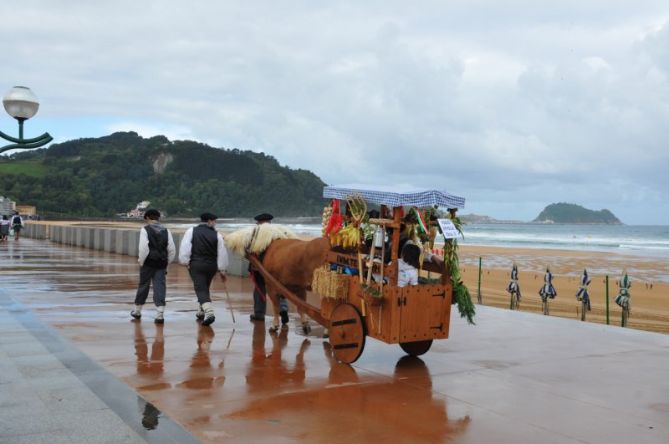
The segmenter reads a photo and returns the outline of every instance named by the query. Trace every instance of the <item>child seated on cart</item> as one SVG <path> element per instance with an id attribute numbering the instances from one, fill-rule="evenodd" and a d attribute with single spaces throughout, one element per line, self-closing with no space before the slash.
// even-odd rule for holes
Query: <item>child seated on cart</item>
<path id="1" fill-rule="evenodd" d="M 402 249 L 402 257 L 398 259 L 398 287 L 404 287 L 408 285 L 418 285 L 418 269 L 420 266 L 420 259 L 421 251 L 419 247 L 413 243 L 406 243 Z"/>

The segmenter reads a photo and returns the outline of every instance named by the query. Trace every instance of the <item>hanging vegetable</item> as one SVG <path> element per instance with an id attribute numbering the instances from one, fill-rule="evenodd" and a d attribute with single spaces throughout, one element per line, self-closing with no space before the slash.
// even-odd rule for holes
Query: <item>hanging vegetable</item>
<path id="1" fill-rule="evenodd" d="M 333 206 L 329 205 L 325 207 L 324 207 L 322 215 L 322 235 L 326 237 L 326 231 L 333 213 L 332 207 Z"/>
<path id="2" fill-rule="evenodd" d="M 424 235 L 428 235 L 428 229 L 424 219 L 423 218 L 420 212 L 416 207 L 412 207 L 410 211 L 413 214 L 416 221 L 418 231 Z"/>
<path id="3" fill-rule="evenodd" d="M 457 239 L 445 239 L 444 260 L 450 272 L 453 285 L 453 301 L 457 303 L 460 316 L 467 319 L 468 323 L 475 324 L 473 320 L 475 313 L 475 307 L 472 301 L 470 293 L 468 289 L 462 280 L 459 267 L 458 246 Z M 462 236 L 462 224 L 459 218 L 455 214 L 455 210 L 450 213 L 450 218 L 457 230 Z"/>
<path id="4" fill-rule="evenodd" d="M 340 246 L 346 249 L 358 247 L 362 239 L 360 226 L 367 217 L 367 205 L 364 199 L 360 195 L 355 195 L 347 198 L 347 206 L 349 217 L 348 224 L 329 238 L 332 246 Z"/>
<path id="5" fill-rule="evenodd" d="M 340 204 L 339 200 L 333 199 L 331 204 L 332 210 L 332 214 L 329 220 L 329 222 L 325 230 L 325 235 L 331 236 L 337 233 L 341 229 L 343 222 L 343 218 L 340 212 Z"/>

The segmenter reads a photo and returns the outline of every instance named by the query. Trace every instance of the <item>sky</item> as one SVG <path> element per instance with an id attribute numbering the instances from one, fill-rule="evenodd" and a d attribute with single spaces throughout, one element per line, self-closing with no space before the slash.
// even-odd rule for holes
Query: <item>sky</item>
<path id="1" fill-rule="evenodd" d="M 162 133 L 172 140 L 196 140 L 217 147 L 261 151 L 275 157 L 281 164 L 313 171 L 327 184 L 351 183 L 405 184 L 444 190 L 468 199 L 463 213 L 485 214 L 499 219 L 532 220 L 548 203 L 567 202 L 598 210 L 606 207 L 627 224 L 667 224 L 669 219 L 669 145 L 669 3 L 665 0 L 564 0 L 559 2 L 466 0 L 460 1 L 226 1 L 116 0 L 112 2 L 2 0 L 0 94 L 16 85 L 29 86 L 41 101 L 39 113 L 25 124 L 25 138 L 49 132 L 57 142 L 106 135 L 116 131 L 135 131 L 146 137 Z M 0 119 L 1 130 L 15 136 L 17 124 L 7 115 Z"/>

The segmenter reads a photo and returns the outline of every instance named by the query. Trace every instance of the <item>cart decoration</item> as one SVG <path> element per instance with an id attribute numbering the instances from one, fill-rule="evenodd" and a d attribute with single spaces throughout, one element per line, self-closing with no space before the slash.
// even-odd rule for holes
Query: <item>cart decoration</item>
<path id="1" fill-rule="evenodd" d="M 275 311 L 272 329 L 279 329 L 277 297 L 284 296 L 297 306 L 305 333 L 310 329 L 307 316 L 328 329 L 330 342 L 335 357 L 341 362 L 352 363 L 362 354 L 367 336 L 389 344 L 398 344 L 408 354 L 415 356 L 427 353 L 434 339 L 446 339 L 449 335 L 451 305 L 455 298 L 462 316 L 473 322 L 474 311 L 468 291 L 462 282 L 458 268 L 457 242 L 449 241 L 445 260 L 427 253 L 420 270 L 438 275 L 439 279 L 424 279 L 417 285 L 400 286 L 399 271 L 401 254 L 400 240 L 414 239 L 419 248 L 429 239 L 418 239 L 415 228 L 404 238 L 401 233 L 405 226 L 422 224 L 426 228 L 427 217 L 419 209 L 430 208 L 430 216 L 435 205 L 451 209 L 451 219 L 461 227 L 455 215 L 456 208 L 464 208 L 464 199 L 444 192 L 411 188 L 350 185 L 325 187 L 323 197 L 332 201 L 325 209 L 322 220 L 324 236 L 310 241 L 295 239 L 275 239 L 260 256 L 246 247 L 246 255 L 252 266 L 266 279 L 268 295 L 273 302 Z M 305 301 L 308 289 L 320 296 L 320 308 Z M 378 205 L 380 209 L 368 212 L 368 205 Z"/>
<path id="2" fill-rule="evenodd" d="M 341 274 L 329 268 L 328 264 L 314 270 L 312 285 L 312 291 L 324 297 L 345 301 L 347 301 L 349 285 L 348 276 Z"/>
<path id="3" fill-rule="evenodd" d="M 446 239 L 444 251 L 447 267 L 451 272 L 451 277 L 453 284 L 453 290 L 454 300 L 457 305 L 461 317 L 466 318 L 468 323 L 475 324 L 473 318 L 475 315 L 475 307 L 472 301 L 470 293 L 468 289 L 461 278 L 460 272 L 457 239 Z M 463 236 L 462 227 L 462 223 L 459 218 L 455 215 L 455 211 L 449 211 L 451 220 L 459 233 Z"/>
<path id="4" fill-rule="evenodd" d="M 358 247 L 361 241 L 361 226 L 364 221 L 368 220 L 367 209 L 367 204 L 361 196 L 357 195 L 353 195 L 347 199 L 347 214 L 345 219 L 346 223 L 345 226 L 336 232 L 330 234 L 330 241 L 333 246 L 341 246 L 344 248 L 349 248 Z M 331 219 L 336 203 L 332 203 L 333 210 L 328 212 Z"/>

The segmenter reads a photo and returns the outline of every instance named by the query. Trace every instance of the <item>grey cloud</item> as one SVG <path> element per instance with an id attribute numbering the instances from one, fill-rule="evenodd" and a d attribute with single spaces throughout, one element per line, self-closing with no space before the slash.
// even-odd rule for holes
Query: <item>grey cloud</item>
<path id="1" fill-rule="evenodd" d="M 39 112 L 59 117 L 96 116 L 115 119 L 120 126 L 155 127 L 155 122 L 216 146 L 262 150 L 291 166 L 312 169 L 328 183 L 373 180 L 442 187 L 468 197 L 470 208 L 502 212 L 494 216 L 512 218 L 516 212 L 534 218 L 536 208 L 556 200 L 585 200 L 595 208 L 607 206 L 630 221 L 645 221 L 641 208 L 661 222 L 669 215 L 668 205 L 658 198 L 668 187 L 667 119 L 669 110 L 669 5 L 664 1 L 581 1 L 547 2 L 431 1 L 414 4 L 399 1 L 343 2 L 133 2 L 124 0 L 110 3 L 56 1 L 2 2 L 0 12 L 9 19 L 0 32 L 0 50 L 10 63 L 0 74 L 3 84 L 28 83 L 48 105 Z"/>

